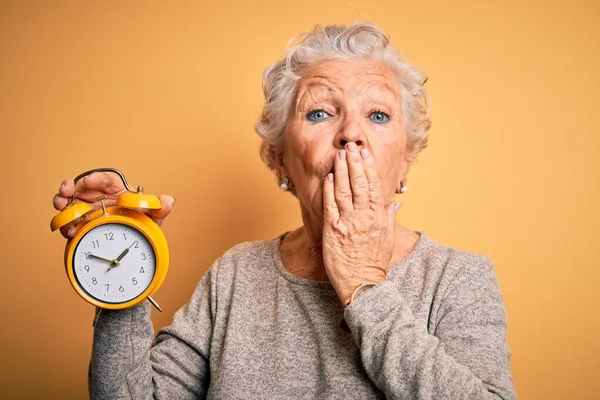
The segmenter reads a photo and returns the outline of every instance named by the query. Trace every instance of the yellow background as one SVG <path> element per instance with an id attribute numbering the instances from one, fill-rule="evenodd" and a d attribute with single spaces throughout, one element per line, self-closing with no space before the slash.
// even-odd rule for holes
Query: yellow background
<path id="1" fill-rule="evenodd" d="M 0 5 L 0 225 L 1 229 L 0 330 L 0 397 L 59 399 L 86 397 L 86 372 L 91 348 L 93 308 L 78 297 L 67 281 L 62 263 L 63 239 L 48 228 L 54 212 L 50 201 L 62 180 L 94 167 L 109 166 L 121 169 L 132 185 L 144 185 L 147 192 L 174 194 L 177 208 L 163 226 L 171 247 L 172 265 L 164 285 L 155 297 L 166 311 L 152 315 L 157 328 L 170 323 L 173 313 L 185 302 L 208 266 L 226 249 L 241 241 L 270 238 L 301 223 L 294 198 L 278 190 L 273 176 L 260 162 L 253 124 L 262 104 L 261 77 L 264 67 L 280 57 L 288 38 L 319 23 L 348 23 L 360 18 L 383 25 L 406 57 L 429 74 L 433 122 L 430 145 L 413 168 L 399 218 L 407 227 L 426 231 L 434 240 L 493 258 L 503 291 L 509 319 L 509 342 L 513 352 L 512 369 L 520 399 L 591 399 L 600 393 L 600 289 L 599 136 L 599 1 L 439 0 L 435 1 L 354 0 L 361 16 L 345 0 L 241 1 L 98 1 L 94 2 L 2 1 Z"/>

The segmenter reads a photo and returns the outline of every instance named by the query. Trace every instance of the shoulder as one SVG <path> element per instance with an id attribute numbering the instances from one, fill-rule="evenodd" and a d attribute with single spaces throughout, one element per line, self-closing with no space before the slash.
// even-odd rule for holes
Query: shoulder
<path id="1" fill-rule="evenodd" d="M 265 275 L 275 270 L 276 259 L 280 240 L 280 235 L 274 238 L 262 240 L 241 242 L 229 248 L 214 262 L 207 272 L 211 274 L 213 280 L 218 281 L 222 283 L 229 284 L 234 280 L 238 280 L 243 277 L 255 278 L 259 275 Z"/>
<path id="2" fill-rule="evenodd" d="M 415 261 L 423 267 L 432 268 L 451 275 L 462 273 L 467 274 L 493 270 L 493 261 L 487 256 L 477 252 L 463 250 L 452 246 L 441 244 L 436 241 L 425 234 L 421 232 L 421 237 L 414 250 Z"/>
<path id="3" fill-rule="evenodd" d="M 424 233 L 420 232 L 420 238 L 410 255 L 397 266 L 395 280 L 410 281 L 415 286 L 420 286 L 431 295 L 438 296 L 444 296 L 454 292 L 458 287 L 464 293 L 485 287 L 496 292 L 498 284 L 495 273 L 493 261 L 487 256 L 478 252 L 468 251 L 439 243 Z"/>
<path id="4" fill-rule="evenodd" d="M 275 257 L 280 239 L 277 237 L 272 239 L 242 242 L 231 247 L 222 253 L 205 272 L 195 288 L 192 298 L 192 303 L 197 302 L 202 298 L 209 298 L 213 308 L 213 313 L 217 311 L 217 303 L 226 306 L 231 300 L 234 293 L 238 293 L 243 297 L 257 291 L 257 286 L 266 283 L 274 274 Z"/>
<path id="5" fill-rule="evenodd" d="M 270 239 L 254 241 L 248 241 L 239 243 L 231 247 L 224 252 L 220 258 L 221 264 L 226 264 L 247 263 L 255 261 L 263 261 L 273 256 L 273 253 L 279 242 L 278 237 L 273 239 Z"/>

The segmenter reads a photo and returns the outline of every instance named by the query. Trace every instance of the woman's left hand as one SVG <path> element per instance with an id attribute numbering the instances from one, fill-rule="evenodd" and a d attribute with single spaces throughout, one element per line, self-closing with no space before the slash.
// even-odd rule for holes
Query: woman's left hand
<path id="1" fill-rule="evenodd" d="M 340 150 L 334 160 L 334 174 L 328 174 L 323 186 L 324 222 L 322 242 L 323 260 L 326 271 L 341 301 L 345 302 L 361 283 L 378 283 L 384 281 L 394 247 L 395 216 L 400 207 L 399 203 L 384 204 L 384 199 L 374 159 L 366 148 L 359 151 L 358 146 L 352 142 L 347 144 L 346 150 Z"/>

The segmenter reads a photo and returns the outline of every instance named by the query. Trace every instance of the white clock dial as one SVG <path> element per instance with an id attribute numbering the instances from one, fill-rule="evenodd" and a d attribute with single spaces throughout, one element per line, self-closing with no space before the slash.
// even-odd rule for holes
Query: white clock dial
<path id="1" fill-rule="evenodd" d="M 129 301 L 137 297 L 146 290 L 154 278 L 156 267 L 156 257 L 152 246 L 145 236 L 137 230 L 125 224 L 111 223 L 96 227 L 84 235 L 77 245 L 73 255 L 73 272 L 80 286 L 91 296 L 102 302 L 117 304 Z"/>

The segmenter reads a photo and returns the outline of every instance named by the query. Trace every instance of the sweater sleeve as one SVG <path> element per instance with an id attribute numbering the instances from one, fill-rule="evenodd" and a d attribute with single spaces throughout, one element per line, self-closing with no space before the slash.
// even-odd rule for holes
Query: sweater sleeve
<path id="1" fill-rule="evenodd" d="M 147 301 L 126 310 L 102 310 L 95 327 L 91 358 L 88 377 L 90 399 L 196 399 L 205 398 L 210 380 L 208 359 L 209 355 L 213 321 L 212 290 L 210 269 L 198 284 L 189 302 L 176 312 L 171 326 L 160 329 L 155 339 L 150 314 L 150 305 Z"/>
<path id="2" fill-rule="evenodd" d="M 434 334 L 429 334 L 426 324 L 417 320 L 396 284 L 388 279 L 361 296 L 345 310 L 345 318 L 354 336 L 361 353 L 363 365 L 371 380 L 391 399 L 515 399 L 516 395 L 509 365 L 510 353 L 506 340 L 506 317 L 500 290 L 491 262 L 487 259 L 483 264 L 461 269 L 446 291 L 437 315 Z"/>

